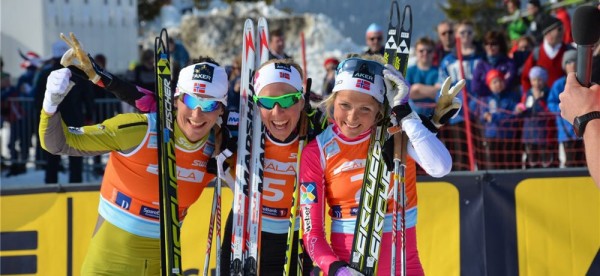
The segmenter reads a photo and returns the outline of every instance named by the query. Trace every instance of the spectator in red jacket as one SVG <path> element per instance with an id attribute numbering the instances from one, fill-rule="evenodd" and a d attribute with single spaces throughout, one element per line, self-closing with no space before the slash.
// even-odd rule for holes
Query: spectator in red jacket
<path id="1" fill-rule="evenodd" d="M 531 88 L 531 83 L 529 77 L 529 72 L 533 66 L 540 66 L 547 72 L 548 76 L 546 83 L 546 87 L 551 87 L 555 80 L 565 75 L 565 73 L 562 68 L 562 59 L 564 52 L 572 48 L 571 46 L 563 43 L 563 29 L 561 21 L 554 17 L 548 17 L 543 23 L 542 33 L 544 38 L 542 44 L 536 47 L 529 56 L 524 65 L 521 77 L 521 83 L 523 94 Z"/>

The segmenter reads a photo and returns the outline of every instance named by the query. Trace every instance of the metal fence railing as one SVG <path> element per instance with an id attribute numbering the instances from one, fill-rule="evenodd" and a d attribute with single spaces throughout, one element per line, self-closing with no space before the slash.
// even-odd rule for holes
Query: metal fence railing
<path id="1" fill-rule="evenodd" d="M 2 150 L 2 161 L 7 169 L 2 171 L 2 177 L 11 176 L 10 173 L 17 174 L 23 170 L 32 169 L 42 169 L 47 164 L 44 156 L 45 152 L 39 145 L 39 140 L 37 136 L 39 120 L 39 111 L 35 109 L 33 98 L 21 97 L 9 97 L 3 107 L 7 109 L 2 111 L 2 149 L 6 145 L 6 151 Z M 88 118 L 92 118 L 90 123 L 97 123 L 121 113 L 121 103 L 118 99 L 110 98 L 94 99 L 93 110 Z M 82 169 L 83 173 L 82 177 L 84 182 L 94 181 L 102 177 L 104 167 L 107 161 L 108 154 L 84 158 Z M 63 157 L 61 161 L 63 168 L 68 168 L 68 158 Z M 20 166 L 24 169 L 21 170 L 15 168 Z"/>

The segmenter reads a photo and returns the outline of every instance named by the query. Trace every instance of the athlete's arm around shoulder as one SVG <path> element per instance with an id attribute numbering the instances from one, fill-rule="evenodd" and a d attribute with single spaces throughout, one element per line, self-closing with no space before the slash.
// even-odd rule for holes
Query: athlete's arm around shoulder
<path id="1" fill-rule="evenodd" d="M 141 144 L 148 130 L 148 116 L 141 114 L 133 113 L 121 114 L 106 120 L 99 124 L 80 127 L 69 127 L 62 120 L 60 112 L 49 114 L 42 110 L 40 118 L 39 135 L 42 148 L 53 154 L 75 156 L 92 156 L 113 151 L 127 152 L 135 148 Z"/>

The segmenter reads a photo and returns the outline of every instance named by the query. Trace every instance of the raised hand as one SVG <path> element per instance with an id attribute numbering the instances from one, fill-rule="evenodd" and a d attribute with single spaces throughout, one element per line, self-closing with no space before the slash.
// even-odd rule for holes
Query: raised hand
<path id="1" fill-rule="evenodd" d="M 44 98 L 43 103 L 43 111 L 50 115 L 56 113 L 58 105 L 62 102 L 64 98 L 75 84 L 70 80 L 71 75 L 71 71 L 67 68 L 63 68 L 51 72 L 47 80 L 46 89 Z"/>
<path id="2" fill-rule="evenodd" d="M 464 86 L 466 82 L 461 79 L 460 81 L 450 88 L 451 80 L 450 76 L 445 80 L 440 91 L 440 96 L 437 102 L 432 120 L 433 124 L 438 128 L 447 123 L 450 118 L 454 118 L 460 110 L 462 105 L 462 101 L 455 97 L 461 90 Z"/>
<path id="3" fill-rule="evenodd" d="M 62 57 L 60 63 L 65 67 L 74 66 L 84 72 L 88 79 L 95 83 L 96 83 L 100 80 L 100 76 L 96 72 L 93 67 L 91 59 L 88 55 L 88 53 L 84 51 L 80 43 L 72 32 L 69 33 L 70 37 L 66 37 L 62 32 L 59 37 L 66 42 L 71 48 L 65 52 Z"/>

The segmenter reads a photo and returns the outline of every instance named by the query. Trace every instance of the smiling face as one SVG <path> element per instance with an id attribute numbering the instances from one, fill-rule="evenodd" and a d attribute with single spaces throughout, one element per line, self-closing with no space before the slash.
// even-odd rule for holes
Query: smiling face
<path id="1" fill-rule="evenodd" d="M 367 94 L 349 90 L 343 90 L 336 93 L 333 105 L 333 118 L 343 135 L 349 138 L 355 138 L 375 125 L 380 108 L 380 103 L 371 96 Z"/>
<path id="2" fill-rule="evenodd" d="M 297 103 L 288 108 L 284 109 L 278 103 L 271 110 L 261 107 L 259 108 L 262 121 L 270 134 L 275 138 L 281 141 L 285 140 L 292 134 L 298 123 L 302 109 L 304 105 L 304 100 L 300 99 Z M 297 89 L 290 85 L 285 83 L 273 83 L 264 87 L 260 92 L 260 96 L 274 97 L 296 93 Z"/>
<path id="3" fill-rule="evenodd" d="M 222 104 L 215 110 L 211 112 L 202 112 L 199 108 L 191 109 L 184 104 L 180 97 L 177 101 L 177 123 L 182 132 L 190 142 L 197 142 L 207 135 L 208 135 L 211 129 L 217 121 L 220 115 L 223 114 L 223 108 Z M 196 94 L 197 96 L 201 97 L 205 95 Z"/>

